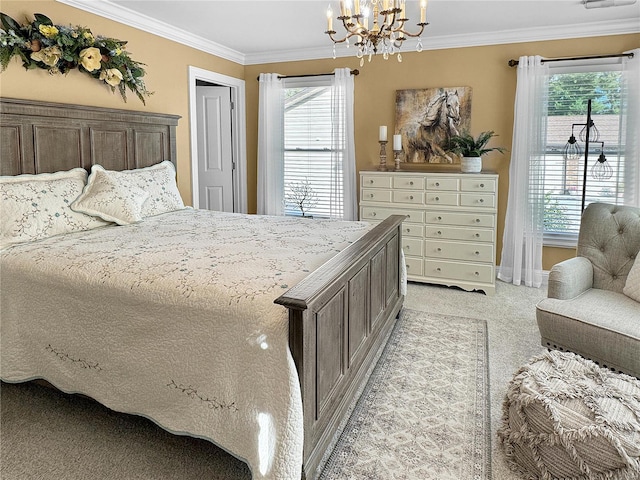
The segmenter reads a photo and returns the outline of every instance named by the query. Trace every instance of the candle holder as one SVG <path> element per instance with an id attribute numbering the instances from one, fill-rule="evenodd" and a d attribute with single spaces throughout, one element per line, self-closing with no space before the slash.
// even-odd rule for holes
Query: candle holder
<path id="1" fill-rule="evenodd" d="M 395 170 L 396 171 L 400 171 L 400 161 L 401 163 L 400 156 L 403 150 L 394 150 Z"/>
<path id="2" fill-rule="evenodd" d="M 379 140 L 380 146 L 380 164 L 378 168 L 379 171 L 387 171 L 386 158 L 386 147 L 387 141 L 383 141 Z"/>

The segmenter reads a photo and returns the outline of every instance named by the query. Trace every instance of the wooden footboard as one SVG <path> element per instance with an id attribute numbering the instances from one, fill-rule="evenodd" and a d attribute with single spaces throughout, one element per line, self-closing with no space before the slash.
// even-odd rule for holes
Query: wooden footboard
<path id="1" fill-rule="evenodd" d="M 304 429 L 303 478 L 311 480 L 319 476 L 323 455 L 334 445 L 336 434 L 367 379 L 377 352 L 393 327 L 404 300 L 401 290 L 401 226 L 404 216 L 395 215 L 389 217 L 356 242 L 275 301 L 289 309 L 289 345 L 299 373 L 303 401 Z"/>

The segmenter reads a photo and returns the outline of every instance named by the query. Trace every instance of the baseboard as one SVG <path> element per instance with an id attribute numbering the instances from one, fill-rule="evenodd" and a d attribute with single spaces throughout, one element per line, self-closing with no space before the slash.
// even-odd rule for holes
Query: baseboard
<path id="1" fill-rule="evenodd" d="M 542 283 L 540 288 L 548 286 L 548 282 L 549 276 L 550 271 L 546 270 L 542 270 Z M 496 273 L 496 279 L 498 279 L 498 273 L 500 269 L 500 265 L 496 265 L 495 271 Z"/>

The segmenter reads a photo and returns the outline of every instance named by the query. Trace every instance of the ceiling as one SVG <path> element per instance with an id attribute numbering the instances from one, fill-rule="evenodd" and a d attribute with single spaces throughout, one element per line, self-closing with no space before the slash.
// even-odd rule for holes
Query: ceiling
<path id="1" fill-rule="evenodd" d="M 324 32 L 327 28 L 326 11 L 330 2 L 335 13 L 339 10 L 339 2 L 335 0 L 173 0 L 57 0 L 63 3 L 97 14 L 246 65 L 282 61 L 328 58 L 332 56 L 332 43 Z M 640 32 L 640 2 L 607 8 L 585 8 L 581 0 L 429 0 L 427 14 L 428 25 L 423 34 L 424 49 L 432 49 L 631 33 Z M 408 25 L 415 25 L 419 16 L 419 0 L 407 0 Z M 355 56 L 355 48 L 346 49 L 342 44 L 337 47 L 337 56 Z M 403 50 L 413 50 L 416 42 L 406 41 Z M 341 33 L 342 28 L 334 18 L 334 29 Z M 631 0 L 615 0 L 623 3 Z"/>

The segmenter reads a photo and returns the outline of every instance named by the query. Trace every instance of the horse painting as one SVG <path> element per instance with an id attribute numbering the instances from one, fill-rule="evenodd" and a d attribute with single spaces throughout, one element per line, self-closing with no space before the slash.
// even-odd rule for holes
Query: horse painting
<path id="1" fill-rule="evenodd" d="M 417 90 L 398 90 L 396 96 L 396 133 L 401 134 L 405 162 L 412 163 L 453 163 L 457 160 L 456 156 L 446 151 L 447 146 L 452 135 L 457 135 L 461 130 L 469 130 L 471 102 L 471 87 L 466 87 Z"/>

